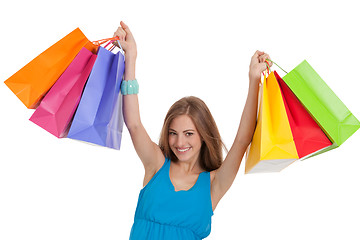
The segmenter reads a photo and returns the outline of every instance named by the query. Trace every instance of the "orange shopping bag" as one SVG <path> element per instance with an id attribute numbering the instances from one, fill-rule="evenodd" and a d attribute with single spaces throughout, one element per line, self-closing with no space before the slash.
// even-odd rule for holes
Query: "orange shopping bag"
<path id="1" fill-rule="evenodd" d="M 36 108 L 43 97 L 70 64 L 75 57 L 80 51 L 84 47 L 95 53 L 97 47 L 86 38 L 79 28 L 77 28 L 66 36 L 43 52 L 5 81 L 5 83 L 11 90 L 24 104 L 28 108 Z"/>

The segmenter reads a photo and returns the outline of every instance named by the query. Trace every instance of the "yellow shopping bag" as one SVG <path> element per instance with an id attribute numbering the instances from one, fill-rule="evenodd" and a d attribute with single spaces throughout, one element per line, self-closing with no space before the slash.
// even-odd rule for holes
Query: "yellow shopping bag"
<path id="1" fill-rule="evenodd" d="M 258 119 L 251 145 L 250 146 L 247 153 L 245 167 L 245 173 L 272 172 L 277 172 L 288 166 L 299 158 L 293 138 L 284 103 L 280 88 L 273 71 L 266 77 L 260 89 L 260 102 L 258 112 Z"/>

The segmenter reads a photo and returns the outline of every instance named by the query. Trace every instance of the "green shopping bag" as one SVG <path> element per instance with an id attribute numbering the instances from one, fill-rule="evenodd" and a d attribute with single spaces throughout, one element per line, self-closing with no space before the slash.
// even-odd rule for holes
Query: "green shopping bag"
<path id="1" fill-rule="evenodd" d="M 359 121 L 349 110 L 344 104 L 335 94 L 315 71 L 305 59 L 304 61 L 283 77 L 283 79 L 318 124 L 329 138 L 333 144 L 329 150 L 338 147 L 348 139 L 353 134 L 359 129 L 360 125 Z"/>

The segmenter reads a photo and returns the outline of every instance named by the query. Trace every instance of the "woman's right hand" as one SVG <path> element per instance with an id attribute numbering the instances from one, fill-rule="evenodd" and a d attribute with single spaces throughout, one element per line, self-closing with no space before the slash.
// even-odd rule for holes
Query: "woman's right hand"
<path id="1" fill-rule="evenodd" d="M 114 34 L 114 37 L 118 36 L 119 37 L 119 41 L 121 45 L 121 46 L 125 52 L 125 60 L 136 60 L 137 54 L 137 49 L 135 40 L 129 28 L 125 23 L 121 21 L 119 26 Z"/>
<path id="2" fill-rule="evenodd" d="M 266 60 L 266 59 L 270 59 L 270 57 L 267 53 L 259 51 L 256 51 L 254 55 L 252 56 L 249 68 L 249 76 L 250 82 L 254 81 L 257 85 L 260 83 L 261 75 L 261 73 L 267 69 Z M 269 65 L 272 66 L 272 62 L 270 62 Z"/>

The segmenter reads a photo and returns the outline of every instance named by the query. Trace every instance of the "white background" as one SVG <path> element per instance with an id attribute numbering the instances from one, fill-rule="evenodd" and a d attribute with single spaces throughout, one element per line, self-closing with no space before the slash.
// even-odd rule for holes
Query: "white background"
<path id="1" fill-rule="evenodd" d="M 128 24 L 136 39 L 138 47 L 137 76 L 140 86 L 139 100 L 142 120 L 151 138 L 157 142 L 166 112 L 173 102 L 184 96 L 194 95 L 203 99 L 212 111 L 226 145 L 230 148 L 236 132 L 246 97 L 248 84 L 248 68 L 251 56 L 258 49 L 268 52 L 273 60 L 289 72 L 305 58 L 353 113 L 360 119 L 359 93 L 360 39 L 359 31 L 360 16 L 355 5 L 357 1 L 256 1 L 138 1 L 134 0 L 112 1 L 25 1 L 2 2 L 0 15 L 1 35 L 0 80 L 4 81 L 40 53 L 78 26 L 91 41 L 112 36 L 121 19 Z M 27 109 L 3 83 L 0 87 L 1 108 L 0 195 L 0 240 L 49 239 L 87 240 L 96 239 L 128 239 L 144 172 L 142 165 L 133 148 L 127 129 L 124 130 L 122 147 L 120 151 L 90 145 L 68 139 L 57 139 L 28 120 L 34 110 Z M 268 239 L 360 239 L 359 160 L 360 132 L 357 132 L 339 148 L 305 161 L 295 163 L 280 173 L 245 175 L 243 163 L 233 185 L 218 206 L 213 217 L 212 234 L 206 239 L 245 239 L 249 240 Z"/>

